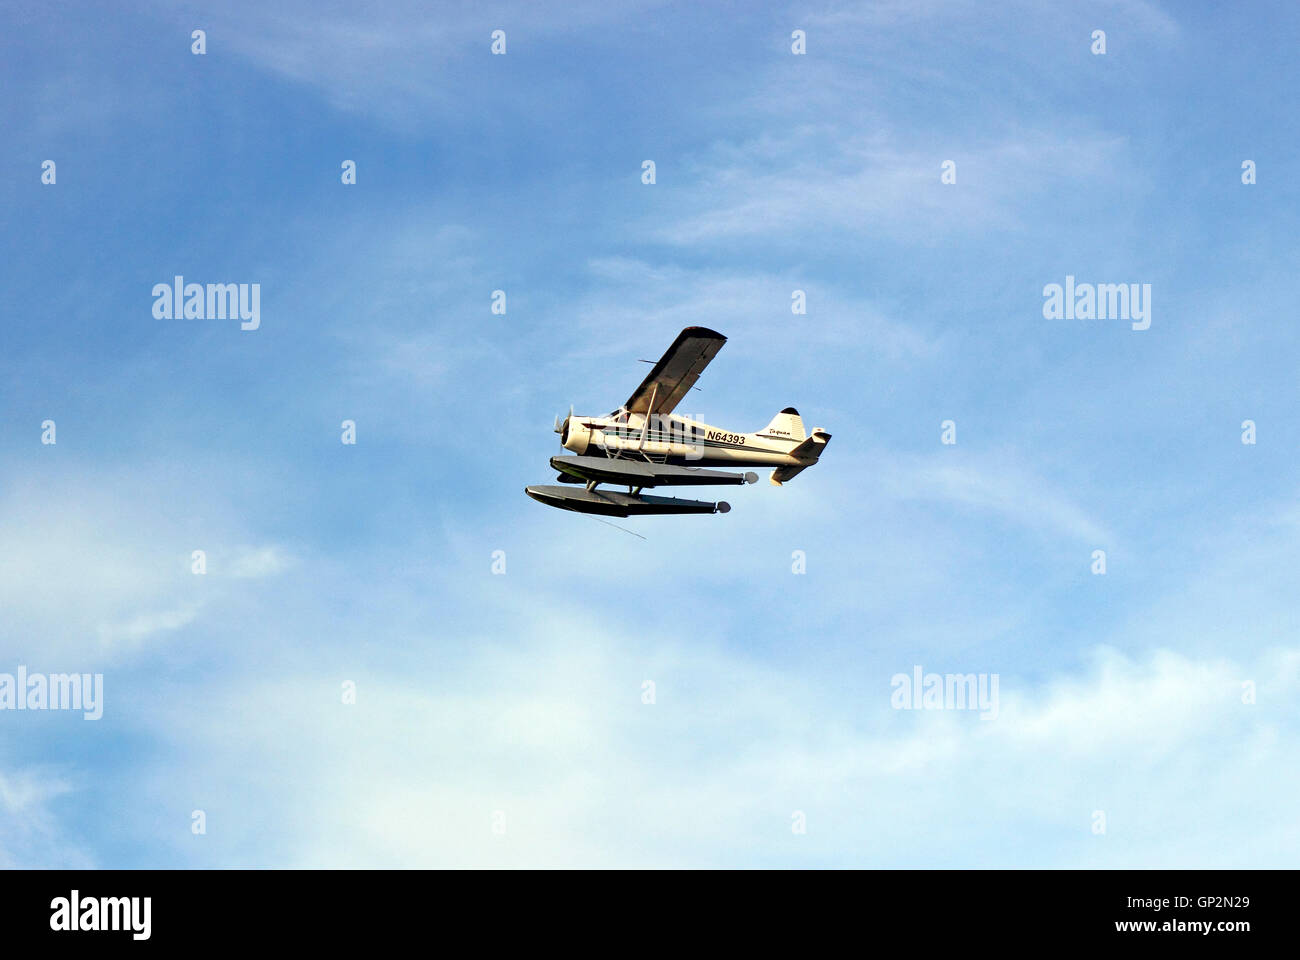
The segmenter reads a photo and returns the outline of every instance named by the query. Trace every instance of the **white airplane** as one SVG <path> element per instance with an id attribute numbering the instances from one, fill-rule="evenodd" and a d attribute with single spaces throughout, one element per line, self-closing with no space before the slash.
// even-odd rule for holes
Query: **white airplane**
<path id="1" fill-rule="evenodd" d="M 720 333 L 701 327 L 685 328 L 626 403 L 606 416 L 575 416 L 572 409 L 562 424 L 557 416 L 554 430 L 561 435 L 561 445 L 575 455 L 550 458 L 563 484 L 585 484 L 584 489 L 562 486 L 528 486 L 525 492 L 539 502 L 567 510 L 612 516 L 729 512 L 729 504 L 650 496 L 640 493 L 646 487 L 756 483 L 757 473 L 727 473 L 702 467 L 774 467 L 770 481 L 778 486 L 817 462 L 831 435 L 819 427 L 806 434 L 800 415 L 792 406 L 781 410 L 766 427 L 751 433 L 731 432 L 673 413 L 727 339 Z M 628 493 L 596 489 L 602 483 L 628 487 Z"/>

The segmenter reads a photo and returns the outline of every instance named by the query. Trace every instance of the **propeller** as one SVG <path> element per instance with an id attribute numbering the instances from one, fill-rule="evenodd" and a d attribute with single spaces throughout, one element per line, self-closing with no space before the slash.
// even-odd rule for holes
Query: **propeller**
<path id="1" fill-rule="evenodd" d="M 568 415 L 562 423 L 558 415 L 555 417 L 554 428 L 554 432 L 561 435 L 561 446 L 567 438 L 567 428 L 569 419 L 573 416 L 574 408 L 571 403 Z"/>

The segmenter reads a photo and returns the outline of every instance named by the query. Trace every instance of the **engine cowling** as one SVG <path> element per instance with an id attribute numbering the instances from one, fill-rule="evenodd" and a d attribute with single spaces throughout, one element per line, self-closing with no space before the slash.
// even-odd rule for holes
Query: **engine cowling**
<path id="1" fill-rule="evenodd" d="M 571 415 L 564 422 L 562 430 L 561 442 L 563 447 L 578 455 L 584 455 L 590 443 L 592 432 L 590 428 Z"/>

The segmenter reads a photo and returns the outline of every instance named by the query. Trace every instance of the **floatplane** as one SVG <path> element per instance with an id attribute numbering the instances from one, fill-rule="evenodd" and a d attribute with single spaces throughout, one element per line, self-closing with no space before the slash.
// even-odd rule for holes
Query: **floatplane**
<path id="1" fill-rule="evenodd" d="M 673 412 L 726 341 L 725 336 L 704 327 L 684 328 L 625 404 L 606 416 L 577 416 L 572 409 L 562 422 L 557 415 L 554 426 L 562 447 L 573 454 L 552 457 L 550 463 L 562 485 L 529 485 L 524 492 L 543 504 L 577 512 L 609 516 L 727 513 L 731 507 L 724 501 L 701 501 L 646 495 L 642 490 L 668 486 L 738 485 L 757 482 L 756 472 L 732 473 L 706 467 L 774 467 L 769 481 L 778 487 L 818 461 L 832 435 L 818 427 L 807 433 L 797 409 L 785 407 L 762 430 L 746 433 L 722 429 Z M 626 487 L 628 492 L 598 488 L 602 485 Z"/>

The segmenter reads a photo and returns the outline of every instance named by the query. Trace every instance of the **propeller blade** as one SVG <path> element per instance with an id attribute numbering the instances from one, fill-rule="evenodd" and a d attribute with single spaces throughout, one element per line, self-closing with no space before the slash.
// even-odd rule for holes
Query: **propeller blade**
<path id="1" fill-rule="evenodd" d="M 568 417 L 562 422 L 557 415 L 554 423 L 554 432 L 561 435 L 561 444 L 563 447 L 564 437 L 563 439 L 564 430 L 568 423 L 569 418 L 573 417 L 574 408 L 571 403 Z"/>

